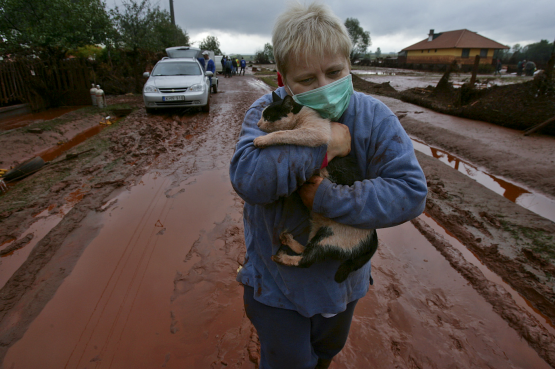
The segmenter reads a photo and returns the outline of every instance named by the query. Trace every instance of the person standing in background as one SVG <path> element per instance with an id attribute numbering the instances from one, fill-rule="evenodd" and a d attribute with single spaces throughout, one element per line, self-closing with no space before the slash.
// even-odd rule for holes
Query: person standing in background
<path id="1" fill-rule="evenodd" d="M 241 69 L 240 73 L 245 74 L 246 62 L 242 56 L 240 63 Z"/>
<path id="2" fill-rule="evenodd" d="M 206 64 L 205 71 L 211 71 L 214 76 L 216 72 L 216 69 L 215 64 L 213 60 L 209 58 L 209 53 L 206 51 L 205 50 L 202 54 L 204 58 Z M 212 77 L 209 76 L 210 84 L 210 90 L 212 86 Z"/>
<path id="3" fill-rule="evenodd" d="M 237 64 L 237 60 L 238 59 L 234 58 L 232 60 L 232 73 L 234 76 L 237 72 L 238 65 Z"/>

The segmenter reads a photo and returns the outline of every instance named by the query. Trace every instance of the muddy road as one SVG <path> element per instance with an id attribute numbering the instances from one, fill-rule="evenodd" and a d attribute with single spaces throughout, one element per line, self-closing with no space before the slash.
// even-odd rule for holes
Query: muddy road
<path id="1" fill-rule="evenodd" d="M 258 339 L 242 308 L 242 288 L 235 280 L 236 270 L 243 262 L 244 250 L 241 201 L 229 183 L 228 166 L 246 109 L 258 97 L 271 89 L 251 76 L 220 79 L 220 92 L 212 96 L 210 113 L 147 116 L 140 108 L 127 118 L 128 122 L 110 132 L 113 137 L 133 137 L 136 130 L 156 139 L 150 144 L 122 145 L 119 138 L 98 165 L 93 161 L 85 166 L 92 169 L 118 159 L 118 174 L 108 171 L 96 183 L 74 185 L 71 175 L 56 208 L 35 206 L 23 222 L 25 210 L 15 211 L 1 221 L 14 237 L 9 241 L 0 241 L 2 249 L 33 234 L 24 246 L 1 258 L 0 353 L 3 368 L 257 368 Z M 550 368 L 554 363 L 554 327 L 532 305 L 461 243 L 445 226 L 425 213 L 416 220 L 390 229 L 379 230 L 380 247 L 372 261 L 374 285 L 357 306 L 347 346 L 333 361 L 331 368 Z M 425 168 L 439 167 L 438 174 L 453 170 L 434 158 L 422 158 Z M 464 187 L 467 182 L 446 176 L 443 181 Z M 492 192 L 492 202 L 503 198 Z"/>

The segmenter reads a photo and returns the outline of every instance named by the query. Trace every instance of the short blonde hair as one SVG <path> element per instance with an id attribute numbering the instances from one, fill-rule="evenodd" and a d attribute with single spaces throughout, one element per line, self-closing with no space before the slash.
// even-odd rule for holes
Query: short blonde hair
<path id="1" fill-rule="evenodd" d="M 290 55 L 295 55 L 298 61 L 300 57 L 306 57 L 311 54 L 322 58 L 328 55 L 341 54 L 349 61 L 352 43 L 346 28 L 339 18 L 334 14 L 328 6 L 318 3 L 312 3 L 307 7 L 297 2 L 289 5 L 287 10 L 278 17 L 274 26 L 272 41 L 277 70 L 285 77 L 287 70 Z"/>

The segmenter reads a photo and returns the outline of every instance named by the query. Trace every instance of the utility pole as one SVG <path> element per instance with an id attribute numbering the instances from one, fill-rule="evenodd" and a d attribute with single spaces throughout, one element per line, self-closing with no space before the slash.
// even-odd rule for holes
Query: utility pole
<path id="1" fill-rule="evenodd" d="M 177 38 L 177 29 L 175 26 L 175 17 L 174 13 L 173 0 L 169 0 L 170 6 L 170 8 L 171 22 L 174 27 L 174 45 L 175 45 Z"/>
<path id="2" fill-rule="evenodd" d="M 171 19 L 172 25 L 176 26 L 175 25 L 175 17 L 174 13 L 173 0 L 169 0 L 170 5 L 170 9 Z"/>

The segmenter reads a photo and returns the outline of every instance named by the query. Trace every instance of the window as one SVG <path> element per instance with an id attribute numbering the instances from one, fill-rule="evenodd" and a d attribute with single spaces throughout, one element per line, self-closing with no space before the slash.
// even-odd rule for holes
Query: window
<path id="1" fill-rule="evenodd" d="M 152 73 L 153 76 L 164 76 L 187 75 L 201 75 L 202 73 L 199 64 L 195 62 L 167 62 L 165 63 L 160 63 L 156 65 Z"/>
<path id="2" fill-rule="evenodd" d="M 470 49 L 469 48 L 465 48 L 461 50 L 463 51 L 462 52 L 461 57 L 464 58 L 468 58 L 470 53 Z"/>
<path id="3" fill-rule="evenodd" d="M 488 53 L 488 49 L 481 49 L 480 52 L 480 57 L 482 58 L 486 58 Z"/>

